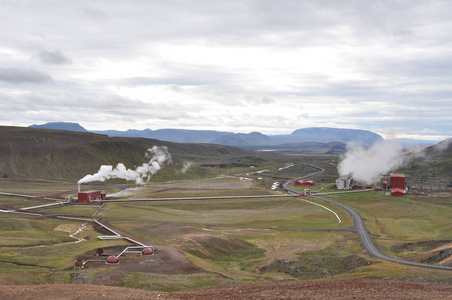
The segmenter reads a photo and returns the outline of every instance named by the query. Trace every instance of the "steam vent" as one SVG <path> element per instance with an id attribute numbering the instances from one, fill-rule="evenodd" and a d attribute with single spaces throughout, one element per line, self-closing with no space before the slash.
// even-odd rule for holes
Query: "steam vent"
<path id="1" fill-rule="evenodd" d="M 154 253 L 153 250 L 152 250 L 149 248 L 145 248 L 143 249 L 141 254 L 144 255 L 152 255 Z"/>
<path id="2" fill-rule="evenodd" d="M 119 263 L 119 259 L 116 256 L 112 255 L 110 256 L 109 256 L 106 263 L 109 264 L 117 264 Z"/>

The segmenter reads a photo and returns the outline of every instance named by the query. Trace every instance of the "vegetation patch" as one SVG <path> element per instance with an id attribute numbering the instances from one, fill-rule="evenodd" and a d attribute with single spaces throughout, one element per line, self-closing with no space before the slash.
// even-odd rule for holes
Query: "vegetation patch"
<path id="1" fill-rule="evenodd" d="M 391 250 L 398 253 L 403 252 L 413 252 L 411 251 L 425 252 L 430 251 L 441 246 L 445 244 L 452 243 L 452 240 L 448 239 L 443 239 L 439 240 L 428 241 L 414 242 L 397 244 L 391 247 Z"/>
<path id="2" fill-rule="evenodd" d="M 343 257 L 329 257 L 319 256 L 307 258 L 298 261 L 282 260 L 278 260 L 275 262 L 260 269 L 260 272 L 264 273 L 269 272 L 281 272 L 296 278 L 312 279 L 326 277 L 333 275 L 349 272 L 360 267 L 370 265 L 371 262 L 362 257 L 355 255 L 350 255 Z"/>
<path id="3" fill-rule="evenodd" d="M 247 268 L 265 258 L 265 250 L 261 249 L 253 244 L 239 239 L 230 237 L 205 236 L 193 237 L 190 241 L 185 242 L 185 245 L 181 248 L 185 251 L 197 257 L 214 261 L 219 263 L 240 262 L 242 269 Z"/>
<path id="4" fill-rule="evenodd" d="M 431 264 L 436 264 L 452 256 L 452 249 L 446 249 L 440 251 L 436 254 L 431 256 L 426 259 L 422 259 L 421 262 L 423 262 Z"/>
<path id="5" fill-rule="evenodd" d="M 147 273 L 131 272 L 123 278 L 124 286 L 126 287 L 144 289 L 160 291 L 171 292 L 181 291 L 190 289 L 201 288 L 205 288 L 217 286 L 226 280 L 219 277 L 205 274 L 181 275 L 156 275 Z"/>

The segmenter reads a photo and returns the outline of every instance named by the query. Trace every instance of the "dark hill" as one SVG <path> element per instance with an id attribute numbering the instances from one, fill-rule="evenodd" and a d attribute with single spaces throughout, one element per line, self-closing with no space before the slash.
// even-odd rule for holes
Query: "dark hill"
<path id="1" fill-rule="evenodd" d="M 412 154 L 408 156 L 406 165 L 400 170 L 410 175 L 409 182 L 413 185 L 424 188 L 441 189 L 447 187 L 452 187 L 452 139 L 448 139 L 425 149 L 419 153 Z"/>
<path id="2" fill-rule="evenodd" d="M 142 138 L 115 138 L 97 134 L 34 128 L 0 126 L 0 175 L 7 177 L 17 176 L 27 178 L 60 179 L 75 180 L 79 179 L 85 175 L 95 173 L 102 164 L 116 165 L 121 162 L 128 168 L 133 168 L 147 161 L 144 155 L 147 149 L 153 146 L 167 146 L 176 164 L 186 160 L 196 161 L 209 158 L 213 160 L 242 157 L 253 157 L 253 153 L 240 149 L 228 146 L 205 144 L 180 144 Z"/>

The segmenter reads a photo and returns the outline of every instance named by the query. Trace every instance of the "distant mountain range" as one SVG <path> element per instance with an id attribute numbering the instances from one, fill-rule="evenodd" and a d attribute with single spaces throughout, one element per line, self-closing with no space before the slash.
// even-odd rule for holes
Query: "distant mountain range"
<path id="1" fill-rule="evenodd" d="M 366 130 L 344 129 L 321 127 L 314 127 L 295 130 L 292 134 L 280 135 L 265 135 L 259 132 L 245 133 L 238 133 L 208 130 L 163 129 L 155 130 L 148 129 L 142 130 L 137 130 L 117 131 L 113 130 L 101 131 L 91 131 L 92 133 L 103 134 L 112 137 L 139 137 L 179 143 L 206 143 L 233 146 L 250 150 L 259 150 L 266 149 L 273 150 L 280 149 L 293 151 L 297 149 L 305 149 L 313 146 L 318 149 L 323 149 L 321 153 L 333 153 L 337 154 L 345 151 L 345 144 L 349 142 L 354 142 L 359 143 L 365 146 L 369 146 L 383 139 L 380 135 Z M 60 123 L 48 123 L 40 125 L 35 125 L 29 126 L 36 128 L 57 129 L 81 132 L 88 131 L 77 123 Z"/>

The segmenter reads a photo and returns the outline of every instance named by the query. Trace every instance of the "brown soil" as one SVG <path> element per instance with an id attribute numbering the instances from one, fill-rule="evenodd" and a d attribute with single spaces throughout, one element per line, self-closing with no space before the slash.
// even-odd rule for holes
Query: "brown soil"
<path id="1" fill-rule="evenodd" d="M 123 254 L 120 258 L 120 263 L 114 266 L 115 271 L 138 272 L 165 274 L 171 275 L 180 274 L 190 274 L 202 272 L 204 271 L 195 265 L 181 252 L 172 247 L 164 246 L 155 244 L 151 244 L 156 250 L 155 254 L 148 256 L 144 256 L 137 254 Z M 122 235 L 133 239 L 146 245 L 151 245 L 148 241 L 112 226 L 105 220 L 99 220 L 105 225 Z M 109 255 L 117 255 L 123 251 L 127 246 L 113 246 L 104 248 L 104 255 L 100 258 L 106 260 Z M 95 257 L 96 250 L 92 250 L 78 257 L 80 259 L 84 261 L 91 259 L 100 259 Z M 87 268 L 96 268 L 100 266 L 104 266 L 104 262 L 93 262 L 86 265 Z M 96 230 L 110 234 L 108 231 L 96 224 L 95 226 Z"/>
<path id="2" fill-rule="evenodd" d="M 121 263 L 117 266 L 117 270 L 122 271 L 142 272 L 151 273 L 172 275 L 179 274 L 190 274 L 202 272 L 204 271 L 189 261 L 185 255 L 173 248 L 164 246 L 158 246 L 155 254 L 148 256 L 143 256 L 135 257 L 138 255 L 126 255 L 120 257 Z"/>
<path id="3" fill-rule="evenodd" d="M 333 280 L 291 281 L 278 282 L 266 284 L 232 285 L 216 288 L 201 289 L 175 293 L 159 292 L 117 287 L 106 286 L 66 284 L 58 285 L 0 285 L 0 299 L 16 300 L 39 299 L 107 299 L 111 300 L 120 299 L 452 299 L 452 285 L 444 285 L 435 283 L 369 279 L 356 279 L 354 280 Z"/>

